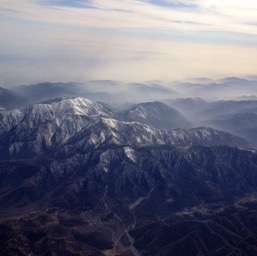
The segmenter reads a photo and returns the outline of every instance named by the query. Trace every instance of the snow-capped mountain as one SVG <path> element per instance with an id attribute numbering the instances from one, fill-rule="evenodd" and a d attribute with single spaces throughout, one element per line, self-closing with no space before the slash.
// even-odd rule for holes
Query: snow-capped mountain
<path id="1" fill-rule="evenodd" d="M 98 103 L 82 98 L 63 98 L 39 104 L 35 104 L 24 108 L 0 112 L 0 137 L 4 144 L 9 146 L 10 152 L 14 152 L 21 151 L 25 154 L 26 151 L 37 153 L 42 153 L 43 148 L 47 149 L 51 146 L 64 142 L 79 131 L 84 127 L 91 124 L 91 119 L 98 117 L 109 117 L 110 111 Z"/>
<path id="2" fill-rule="evenodd" d="M 161 102 L 149 102 L 145 103 L 138 104 L 134 107 L 128 110 L 117 113 L 120 119 L 126 121 L 133 121 L 138 122 L 149 125 L 156 128 L 163 129 L 187 128 L 191 126 L 190 122 L 180 113 L 175 109 Z"/>
<path id="3" fill-rule="evenodd" d="M 198 128 L 167 130 L 159 130 L 143 124 L 135 122 L 126 122 L 120 121 L 110 118 L 102 118 L 92 125 L 87 126 L 74 136 L 66 143 L 72 148 L 74 147 L 79 148 L 83 147 L 87 149 L 93 147 L 104 147 L 112 145 L 128 145 L 134 147 L 139 147 L 161 145 L 166 145 L 183 146 L 195 144 L 208 146 L 213 145 L 241 146 L 243 147 L 247 146 L 247 142 L 239 137 L 237 137 L 225 132 L 215 130 L 211 128 L 200 127 Z M 78 147 L 76 146 L 78 142 Z M 62 146 L 67 146 L 63 144 Z"/>
<path id="4" fill-rule="evenodd" d="M 99 103 L 82 98 L 62 98 L 33 105 L 28 107 L 14 110 L 0 112 L 0 138 L 3 144 L 4 153 L 2 157 L 13 156 L 20 156 L 24 157 L 32 154 L 35 155 L 50 152 L 57 154 L 59 151 L 69 153 L 82 148 L 85 150 L 105 145 L 128 145 L 136 147 L 160 145 L 188 145 L 192 144 L 207 145 L 219 145 L 240 146 L 242 147 L 247 145 L 246 141 L 240 138 L 227 133 L 208 128 L 201 127 L 199 128 L 168 130 L 160 130 L 143 124 L 138 122 L 126 122 L 115 119 L 115 113 Z M 143 121 L 147 122 L 147 115 Z"/>

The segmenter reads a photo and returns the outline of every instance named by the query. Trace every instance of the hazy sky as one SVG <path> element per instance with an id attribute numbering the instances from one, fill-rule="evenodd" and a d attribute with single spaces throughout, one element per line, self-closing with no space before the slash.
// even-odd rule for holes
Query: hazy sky
<path id="1" fill-rule="evenodd" d="M 163 80 L 175 80 L 194 77 L 216 77 L 229 76 L 256 75 L 257 67 L 257 0 L 125 0 L 0 0 L 0 86 L 48 81 L 82 81 L 90 79 L 111 79 L 127 81 L 139 81 L 156 79 Z"/>

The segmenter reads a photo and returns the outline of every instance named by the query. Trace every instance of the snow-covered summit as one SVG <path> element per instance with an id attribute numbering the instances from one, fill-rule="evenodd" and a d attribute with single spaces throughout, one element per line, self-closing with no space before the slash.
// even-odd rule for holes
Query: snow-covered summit
<path id="1" fill-rule="evenodd" d="M 87 99 L 78 97 L 74 98 L 71 98 L 64 97 L 53 100 L 44 102 L 41 102 L 43 103 L 33 105 L 33 111 L 35 112 L 39 112 L 42 110 L 52 110 L 56 115 L 61 114 L 72 114 L 79 115 L 98 116 L 109 116 L 109 111 L 102 105 L 94 101 Z"/>
<path id="2" fill-rule="evenodd" d="M 19 109 L 4 111 L 0 113 L 1 122 L 0 123 L 0 134 L 5 131 L 11 129 L 24 123 L 29 127 L 35 127 L 43 124 L 49 122 L 55 122 L 59 126 L 67 120 L 73 116 L 75 122 L 77 119 L 86 118 L 91 118 L 103 116 L 104 117 L 109 117 L 112 113 L 102 105 L 96 102 L 83 98 L 59 98 L 53 100 L 32 105 Z"/>

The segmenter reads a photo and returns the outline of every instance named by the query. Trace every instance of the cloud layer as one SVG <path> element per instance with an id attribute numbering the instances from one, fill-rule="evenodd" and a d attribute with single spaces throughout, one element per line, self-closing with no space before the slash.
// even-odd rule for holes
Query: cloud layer
<path id="1" fill-rule="evenodd" d="M 127 81 L 138 81 L 156 79 L 174 80 L 197 76 L 246 75 L 254 74 L 257 61 L 257 3 L 252 0 L 238 1 L 225 0 L 221 1 L 207 0 L 177 0 L 75 0 L 71 1 L 65 0 L 2 0 L 0 4 L 1 21 L 0 26 L 0 85 L 6 86 L 15 84 L 39 82 L 49 80 L 58 81 L 97 79 L 117 79 Z"/>

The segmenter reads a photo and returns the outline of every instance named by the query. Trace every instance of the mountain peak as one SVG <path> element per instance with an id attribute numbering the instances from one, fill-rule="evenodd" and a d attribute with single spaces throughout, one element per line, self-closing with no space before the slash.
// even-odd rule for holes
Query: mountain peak
<path id="1" fill-rule="evenodd" d="M 56 114 L 65 113 L 80 115 L 95 116 L 109 116 L 109 110 L 101 104 L 91 100 L 79 97 L 60 97 L 52 100 L 44 101 L 38 104 L 34 104 L 33 107 L 37 112 L 40 108 L 43 109 L 47 109 L 52 108 L 52 109 Z"/>
<path id="2" fill-rule="evenodd" d="M 190 127 L 190 122 L 180 113 L 176 109 L 169 106 L 164 103 L 157 101 L 149 102 L 137 104 L 137 105 L 130 109 L 119 113 L 120 119 L 126 121 L 133 121 L 140 122 L 144 124 L 149 125 L 156 128 L 163 129 L 167 129 L 186 128 Z"/>

